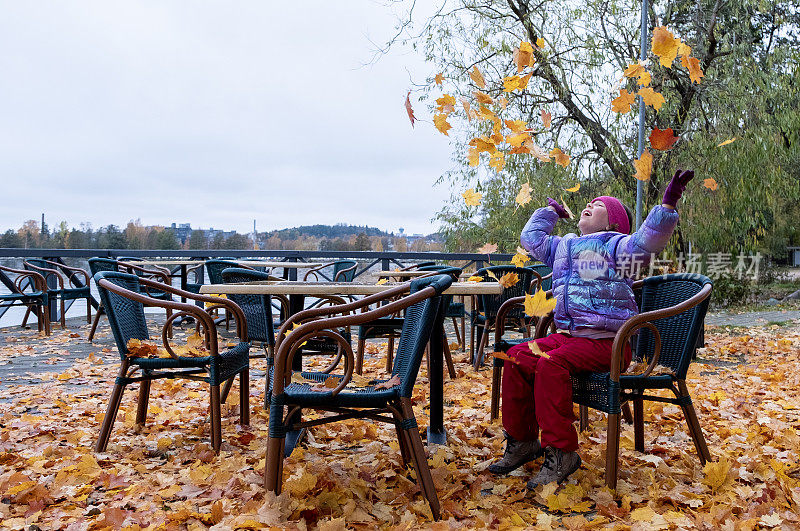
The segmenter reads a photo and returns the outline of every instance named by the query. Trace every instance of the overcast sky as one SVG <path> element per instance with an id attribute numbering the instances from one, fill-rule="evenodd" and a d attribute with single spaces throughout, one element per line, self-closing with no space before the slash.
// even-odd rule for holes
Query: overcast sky
<path id="1" fill-rule="evenodd" d="M 140 218 L 144 225 L 190 222 L 193 227 L 251 231 L 254 218 L 260 231 L 316 223 L 366 224 L 388 230 L 427 233 L 437 229 L 431 218 L 450 194 L 446 187 L 432 184 L 452 164 L 447 139 L 424 122 L 412 128 L 402 105 L 412 82 L 436 73 L 418 56 L 398 49 L 369 67 L 375 44 L 391 38 L 396 16 L 378 1 L 362 0 L 285 2 L 271 1 L 36 1 L 0 0 L 0 177 L 3 189 L 0 229 L 15 228 L 44 212 L 51 227 L 64 220 L 72 227 L 86 220 L 96 227 Z M 418 117 L 429 113 L 417 102 Z"/>

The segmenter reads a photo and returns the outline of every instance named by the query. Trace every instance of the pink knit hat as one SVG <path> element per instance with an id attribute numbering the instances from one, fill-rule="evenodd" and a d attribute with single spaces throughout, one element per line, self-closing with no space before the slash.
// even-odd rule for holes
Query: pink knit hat
<path id="1" fill-rule="evenodd" d="M 617 224 L 619 231 L 625 234 L 630 234 L 630 224 L 628 216 L 622 203 L 617 198 L 610 196 L 601 196 L 592 200 L 592 202 L 600 200 L 605 206 L 608 214 L 609 224 Z"/>

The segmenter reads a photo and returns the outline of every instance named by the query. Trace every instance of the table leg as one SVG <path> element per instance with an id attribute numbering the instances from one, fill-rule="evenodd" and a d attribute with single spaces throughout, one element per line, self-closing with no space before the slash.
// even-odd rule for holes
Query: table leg
<path id="1" fill-rule="evenodd" d="M 187 277 L 188 275 L 187 271 L 188 269 L 186 264 L 182 264 L 178 267 L 180 267 L 180 289 L 186 291 L 188 281 Z M 185 303 L 187 298 L 181 296 L 181 301 Z"/>
<path id="2" fill-rule="evenodd" d="M 306 430 L 304 427 L 303 429 L 290 431 L 286 434 L 285 447 L 285 456 L 289 457 L 296 446 L 304 437 Z M 304 295 L 289 295 L 289 312 L 290 316 L 303 310 L 304 304 Z M 292 365 L 292 371 L 298 371 L 302 370 L 302 348 L 295 355 Z M 301 422 L 301 411 L 298 411 L 292 418 L 288 419 L 289 423 Z"/>
<path id="3" fill-rule="evenodd" d="M 430 406 L 429 423 L 427 434 L 428 444 L 446 444 L 447 437 L 443 422 L 443 374 L 444 342 L 446 338 L 444 331 L 444 318 L 445 308 L 440 304 L 430 340 L 429 393 Z"/>

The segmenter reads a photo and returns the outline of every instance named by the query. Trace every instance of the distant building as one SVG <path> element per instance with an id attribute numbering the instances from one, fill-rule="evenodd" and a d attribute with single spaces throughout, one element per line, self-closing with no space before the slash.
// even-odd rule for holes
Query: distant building
<path id="1" fill-rule="evenodd" d="M 191 234 L 192 230 L 190 223 L 182 223 L 180 224 L 172 223 L 170 229 L 175 233 L 176 239 L 180 241 L 181 245 L 184 245 L 189 238 Z"/>

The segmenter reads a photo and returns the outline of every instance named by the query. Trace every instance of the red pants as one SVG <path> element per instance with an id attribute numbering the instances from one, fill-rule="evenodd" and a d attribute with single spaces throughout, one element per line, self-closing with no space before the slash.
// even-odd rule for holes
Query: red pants
<path id="1" fill-rule="evenodd" d="M 588 371 L 595 372 L 605 372 L 610 370 L 613 339 L 591 339 L 569 336 L 559 333 L 554 333 L 535 341 L 543 355 L 533 354 L 527 342 L 514 346 L 506 353 L 518 362 L 505 361 L 502 384 L 502 418 L 504 429 L 516 440 L 529 441 L 538 440 L 540 429 L 542 447 L 553 447 L 568 451 L 576 451 L 578 447 L 577 431 L 573 425 L 574 419 L 570 374 Z M 624 353 L 625 367 L 631 362 L 631 345 L 626 345 Z"/>

